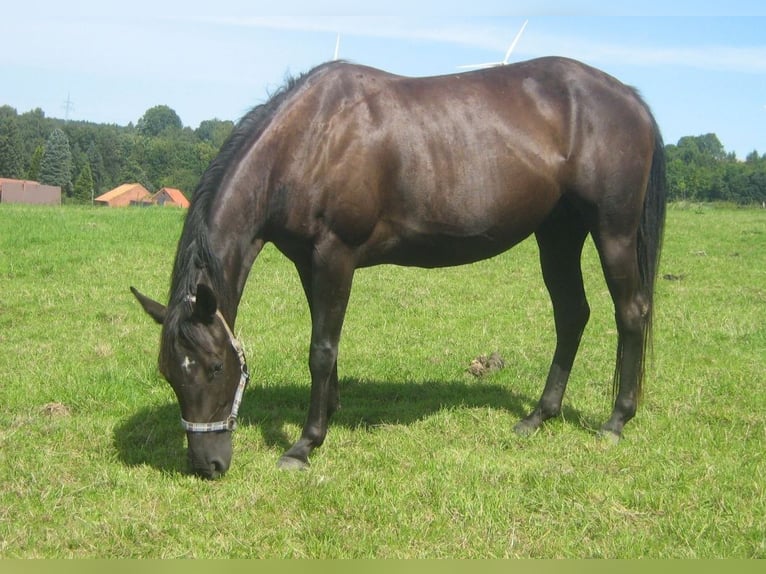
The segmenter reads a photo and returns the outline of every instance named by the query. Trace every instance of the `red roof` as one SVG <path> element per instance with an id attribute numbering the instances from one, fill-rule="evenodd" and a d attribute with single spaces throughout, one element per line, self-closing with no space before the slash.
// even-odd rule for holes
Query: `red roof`
<path id="1" fill-rule="evenodd" d="M 170 199 L 172 203 L 180 207 L 187 208 L 190 206 L 190 202 L 179 189 L 167 187 L 163 187 L 155 196 L 156 197 L 164 192 Z"/>
<path id="2" fill-rule="evenodd" d="M 130 201 L 140 201 L 150 193 L 139 183 L 130 183 L 121 185 L 95 198 L 95 202 L 103 203 L 109 205 L 128 205 Z"/>

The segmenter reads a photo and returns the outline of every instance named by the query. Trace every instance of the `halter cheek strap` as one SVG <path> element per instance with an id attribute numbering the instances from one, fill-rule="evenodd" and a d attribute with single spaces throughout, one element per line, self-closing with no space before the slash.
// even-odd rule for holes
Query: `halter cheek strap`
<path id="1" fill-rule="evenodd" d="M 238 413 L 245 389 L 249 383 L 250 377 L 243 349 L 241 343 L 237 340 L 228 324 L 220 311 L 216 309 L 216 315 L 221 322 L 228 336 L 230 344 L 236 353 L 240 364 L 241 373 L 239 382 L 236 390 L 231 413 L 225 420 L 214 422 L 190 422 L 181 417 L 181 423 L 183 428 L 188 432 L 208 432 L 231 431 L 235 430 L 237 423 L 237 419 Z M 192 295 L 188 295 L 185 300 L 191 303 L 196 302 L 196 297 Z"/>

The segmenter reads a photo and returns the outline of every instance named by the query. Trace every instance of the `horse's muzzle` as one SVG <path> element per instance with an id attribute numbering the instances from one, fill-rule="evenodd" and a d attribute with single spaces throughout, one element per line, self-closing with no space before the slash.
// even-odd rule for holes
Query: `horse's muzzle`
<path id="1" fill-rule="evenodd" d="M 214 479 L 222 477 L 230 466 L 232 458 L 232 443 L 230 430 L 211 433 L 187 433 L 189 463 L 191 472 L 202 478 L 209 479 Z"/>

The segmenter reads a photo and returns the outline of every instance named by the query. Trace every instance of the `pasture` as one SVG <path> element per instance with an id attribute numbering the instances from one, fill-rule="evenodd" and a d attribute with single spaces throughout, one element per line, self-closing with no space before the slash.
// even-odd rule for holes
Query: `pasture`
<path id="1" fill-rule="evenodd" d="M 596 431 L 610 410 L 615 334 L 613 310 L 591 242 L 586 245 L 584 271 L 592 314 L 572 375 L 562 414 L 528 439 L 516 436 L 511 428 L 539 398 L 554 345 L 552 318 L 533 239 L 496 258 L 473 265 L 433 271 L 385 266 L 360 270 L 356 276 L 339 355 L 342 409 L 333 419 L 326 444 L 314 453 L 309 472 L 278 472 L 275 461 L 299 434 L 308 401 L 308 312 L 295 270 L 276 250 L 268 246 L 254 264 L 235 329 L 245 346 L 253 378 L 241 408 L 232 468 L 222 480 L 207 482 L 186 474 L 185 445 L 176 399 L 156 369 L 159 329 L 143 313 L 127 288 L 131 284 L 164 302 L 183 213 L 169 209 L 40 208 L 0 205 L 0 557 L 207 557 L 426 558 L 561 557 L 766 558 L 766 211 L 670 206 L 658 284 L 654 347 L 643 403 L 617 447 L 597 440 Z M 466 372 L 473 357 L 495 351 L 505 359 L 506 368 L 479 379 Z"/>

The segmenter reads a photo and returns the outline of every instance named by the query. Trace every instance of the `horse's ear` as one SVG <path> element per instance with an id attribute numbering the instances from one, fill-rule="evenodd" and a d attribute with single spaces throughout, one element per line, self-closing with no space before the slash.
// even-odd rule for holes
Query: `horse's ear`
<path id="1" fill-rule="evenodd" d="M 167 309 L 164 305 L 147 297 L 131 286 L 130 289 L 145 311 L 148 314 L 159 324 L 163 323 L 166 317 Z"/>
<path id="2" fill-rule="evenodd" d="M 204 284 L 198 284 L 194 306 L 194 315 L 204 322 L 208 322 L 212 320 L 216 313 L 217 309 L 217 298 L 211 288 Z"/>

